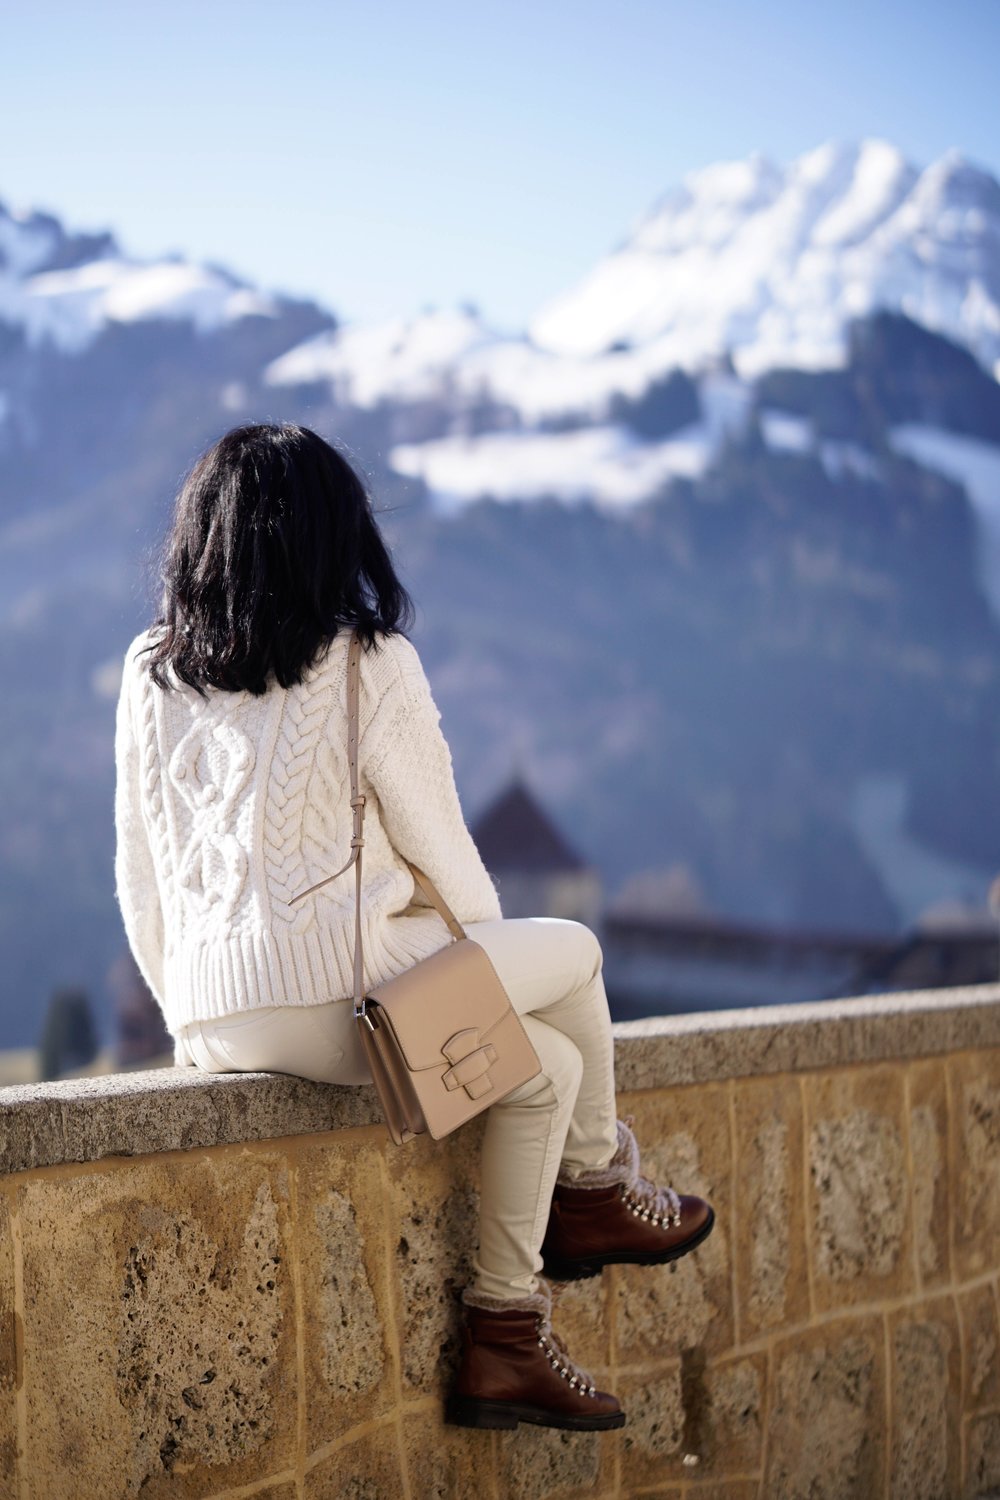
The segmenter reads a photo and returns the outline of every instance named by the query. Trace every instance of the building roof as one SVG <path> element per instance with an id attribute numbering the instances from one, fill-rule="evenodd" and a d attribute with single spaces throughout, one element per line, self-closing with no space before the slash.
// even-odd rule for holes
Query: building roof
<path id="1" fill-rule="evenodd" d="M 887 954 L 873 957 L 854 977 L 855 993 L 965 986 L 996 981 L 1000 956 L 997 933 L 957 929 L 951 932 L 910 932 Z"/>
<path id="2" fill-rule="evenodd" d="M 485 864 L 491 872 L 504 870 L 528 873 L 551 873 L 584 870 L 588 864 L 574 851 L 524 782 L 515 777 L 477 819 L 471 832 Z"/>

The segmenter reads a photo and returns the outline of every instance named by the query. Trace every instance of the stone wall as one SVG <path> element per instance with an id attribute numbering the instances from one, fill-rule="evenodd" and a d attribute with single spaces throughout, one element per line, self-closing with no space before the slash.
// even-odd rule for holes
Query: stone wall
<path id="1" fill-rule="evenodd" d="M 334 1090 L 268 1075 L 209 1077 L 179 1070 L 0 1091 L 0 1394 L 0 1495 L 16 1500 L 200 1497 L 547 1500 L 587 1495 L 753 1500 L 981 1497 L 1000 1492 L 1000 992 L 976 989 L 637 1023 L 616 1028 L 620 1113 L 632 1113 L 648 1173 L 713 1199 L 719 1223 L 705 1245 L 674 1268 L 615 1267 L 558 1293 L 554 1324 L 575 1358 L 621 1398 L 629 1423 L 615 1434 L 483 1433 L 445 1427 L 439 1413 L 456 1359 L 460 1293 L 473 1249 L 481 1120 L 443 1142 L 388 1143 L 367 1090 Z"/>

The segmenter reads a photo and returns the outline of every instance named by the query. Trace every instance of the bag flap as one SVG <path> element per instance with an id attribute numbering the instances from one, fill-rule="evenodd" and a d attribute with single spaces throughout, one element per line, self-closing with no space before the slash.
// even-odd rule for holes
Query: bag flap
<path id="1" fill-rule="evenodd" d="M 458 1045 L 460 1057 L 478 1045 L 486 1045 L 492 1030 L 510 1009 L 510 1000 L 484 948 L 469 937 L 455 941 L 369 992 L 368 998 L 377 1002 L 388 1022 L 409 1068 L 416 1071 L 455 1063 L 459 1057 L 446 1055 L 442 1049 L 457 1035 L 466 1033 Z"/>

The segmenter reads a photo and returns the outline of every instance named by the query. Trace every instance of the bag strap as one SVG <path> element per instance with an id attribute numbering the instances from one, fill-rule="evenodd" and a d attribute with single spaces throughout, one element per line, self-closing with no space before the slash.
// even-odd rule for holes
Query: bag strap
<path id="1" fill-rule="evenodd" d="M 358 757 L 359 717 L 359 689 L 361 642 L 357 630 L 353 629 L 348 655 L 347 699 L 348 717 L 348 754 L 354 827 L 351 842 L 351 856 L 341 869 L 289 899 L 292 905 L 325 886 L 354 864 L 356 872 L 355 899 L 354 1016 L 360 1020 L 365 1014 L 361 910 L 363 828 L 365 795 L 360 792 Z M 443 919 L 456 940 L 467 936 L 464 928 L 444 901 L 428 876 L 413 863 L 406 860 L 413 877 Z"/>

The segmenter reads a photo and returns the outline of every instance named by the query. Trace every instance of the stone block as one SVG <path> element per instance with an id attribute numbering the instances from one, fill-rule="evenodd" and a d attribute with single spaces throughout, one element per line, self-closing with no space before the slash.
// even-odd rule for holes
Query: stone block
<path id="1" fill-rule="evenodd" d="M 618 1435 L 621 1457 L 621 1481 L 623 1490 L 628 1494 L 634 1488 L 688 1477 L 688 1471 L 682 1462 L 686 1427 L 680 1359 L 649 1367 L 641 1373 L 619 1374 L 615 1391 L 627 1416 L 627 1423 Z"/>
<path id="2" fill-rule="evenodd" d="M 423 1136 L 401 1148 L 387 1148 L 389 1237 L 393 1261 L 391 1272 L 396 1297 L 395 1322 L 398 1331 L 403 1396 L 445 1395 L 457 1369 L 462 1321 L 460 1295 L 473 1276 L 472 1262 L 478 1240 L 479 1154 L 484 1123 L 480 1116 L 440 1143 Z"/>
<path id="3" fill-rule="evenodd" d="M 771 1500 L 870 1500 L 883 1494 L 886 1417 L 885 1404 L 884 1335 L 881 1318 L 840 1319 L 775 1342 L 767 1458 L 761 1493 Z"/>
<path id="4" fill-rule="evenodd" d="M 995 1412 L 976 1416 L 969 1422 L 966 1436 L 965 1495 L 970 1500 L 993 1500 L 1000 1490 L 1000 1413 Z"/>
<path id="5" fill-rule="evenodd" d="M 18 1188 L 24 1259 L 25 1383 L 28 1423 L 24 1500 L 100 1496 L 204 1496 L 287 1472 L 293 1467 L 296 1425 L 295 1318 L 287 1167 L 279 1154 L 236 1148 L 218 1153 L 148 1158 L 96 1172 L 64 1171 L 26 1179 Z"/>
<path id="6" fill-rule="evenodd" d="M 303 1494 L 307 1500 L 395 1500 L 405 1494 L 400 1458 L 397 1424 L 395 1420 L 387 1420 L 352 1443 L 343 1445 L 306 1470 Z"/>
<path id="7" fill-rule="evenodd" d="M 640 1151 L 640 1172 L 657 1182 L 710 1199 L 716 1211 L 716 1223 L 707 1241 L 679 1261 L 656 1266 L 615 1265 L 603 1274 L 610 1277 L 614 1300 L 614 1363 L 623 1366 L 640 1364 L 699 1346 L 711 1351 L 730 1347 L 733 1340 L 732 1282 L 730 1260 L 731 1148 L 726 1084 L 620 1098 L 619 1114 L 633 1114 Z"/>
<path id="8" fill-rule="evenodd" d="M 767 1373 L 765 1353 L 708 1363 L 702 1350 L 688 1351 L 679 1362 L 617 1376 L 617 1393 L 629 1418 L 621 1434 L 623 1479 L 631 1486 L 665 1481 L 702 1480 L 723 1484 L 727 1474 L 744 1477 L 760 1468 L 762 1452 Z"/>
<path id="9" fill-rule="evenodd" d="M 955 1274 L 962 1281 L 997 1268 L 997 1247 L 1000 1242 L 1000 1049 L 959 1054 L 948 1059 L 953 1112 L 949 1156 L 954 1195 L 953 1207 Z"/>
<path id="10" fill-rule="evenodd" d="M 585 1495 L 597 1497 L 613 1494 L 615 1442 L 620 1433 L 572 1432 L 521 1424 L 515 1431 L 498 1433 L 496 1456 L 497 1500 L 576 1500 Z"/>
<path id="11" fill-rule="evenodd" d="M 573 1359 L 580 1365 L 596 1374 L 597 1370 L 607 1370 L 610 1363 L 610 1325 L 608 1279 L 606 1274 L 566 1284 L 551 1283 L 553 1303 L 551 1325 Z"/>
<path id="12" fill-rule="evenodd" d="M 445 1424 L 442 1419 L 440 1405 L 431 1410 L 424 1409 L 404 1415 L 402 1424 L 404 1461 L 406 1465 L 410 1495 L 418 1500 L 454 1500 L 463 1496 L 477 1497 L 481 1500 L 493 1495 L 493 1478 L 495 1471 L 495 1436 L 487 1430 L 465 1429 Z"/>
<path id="13" fill-rule="evenodd" d="M 744 1081 L 734 1085 L 736 1171 L 734 1233 L 742 1250 L 734 1258 L 739 1339 L 808 1320 L 809 1310 L 805 1233 L 801 1089 L 796 1077 Z"/>
<path id="14" fill-rule="evenodd" d="M 951 1212 L 951 1192 L 947 1167 L 948 1145 L 948 1120 L 947 1091 L 943 1063 L 936 1060 L 911 1065 L 908 1072 L 910 1149 L 913 1172 L 911 1187 L 913 1203 L 913 1225 L 918 1275 L 924 1288 L 947 1284 L 950 1279 L 949 1225 Z"/>
<path id="15" fill-rule="evenodd" d="M 296 1187 L 298 1246 L 301 1267 L 307 1406 L 306 1452 L 310 1453 L 341 1436 L 353 1426 L 385 1413 L 395 1400 L 396 1334 L 389 1282 L 382 1131 L 336 1133 L 297 1145 L 293 1157 Z"/>
<path id="16" fill-rule="evenodd" d="M 49 1099 L 31 1097 L 39 1086 L 28 1085 L 0 1090 L 0 1173 L 7 1175 L 65 1159 L 63 1113 L 58 1104 Z"/>
<path id="17" fill-rule="evenodd" d="M 1000 1408 L 1000 1339 L 996 1287 L 983 1285 L 958 1296 L 958 1302 L 963 1334 L 963 1402 L 966 1412 L 986 1408 Z"/>
<path id="18" fill-rule="evenodd" d="M 708 1469 L 744 1475 L 759 1470 L 762 1458 L 767 1382 L 767 1361 L 764 1353 L 711 1363 L 703 1374 L 685 1362 L 683 1370 L 683 1389 L 690 1441 L 687 1446 L 701 1458 L 700 1471 Z M 699 1416 L 696 1400 L 703 1392 L 706 1402 L 703 1415 Z"/>
<path id="19" fill-rule="evenodd" d="M 6 1200 L 0 1195 L 0 1496 L 16 1494 L 17 1443 L 16 1398 L 17 1367 L 13 1256 L 13 1249 L 10 1218 Z"/>
<path id="20" fill-rule="evenodd" d="M 889 1317 L 892 1407 L 891 1415 L 890 1500 L 935 1500 L 960 1492 L 960 1401 L 961 1353 L 957 1319 L 952 1298 L 941 1298 L 923 1305 L 905 1307 Z"/>
<path id="21" fill-rule="evenodd" d="M 808 1078 L 805 1088 L 810 1182 L 807 1233 L 812 1264 L 814 1304 L 820 1311 L 909 1292 L 914 1287 L 914 1274 L 902 1070 L 871 1066 Z"/>

